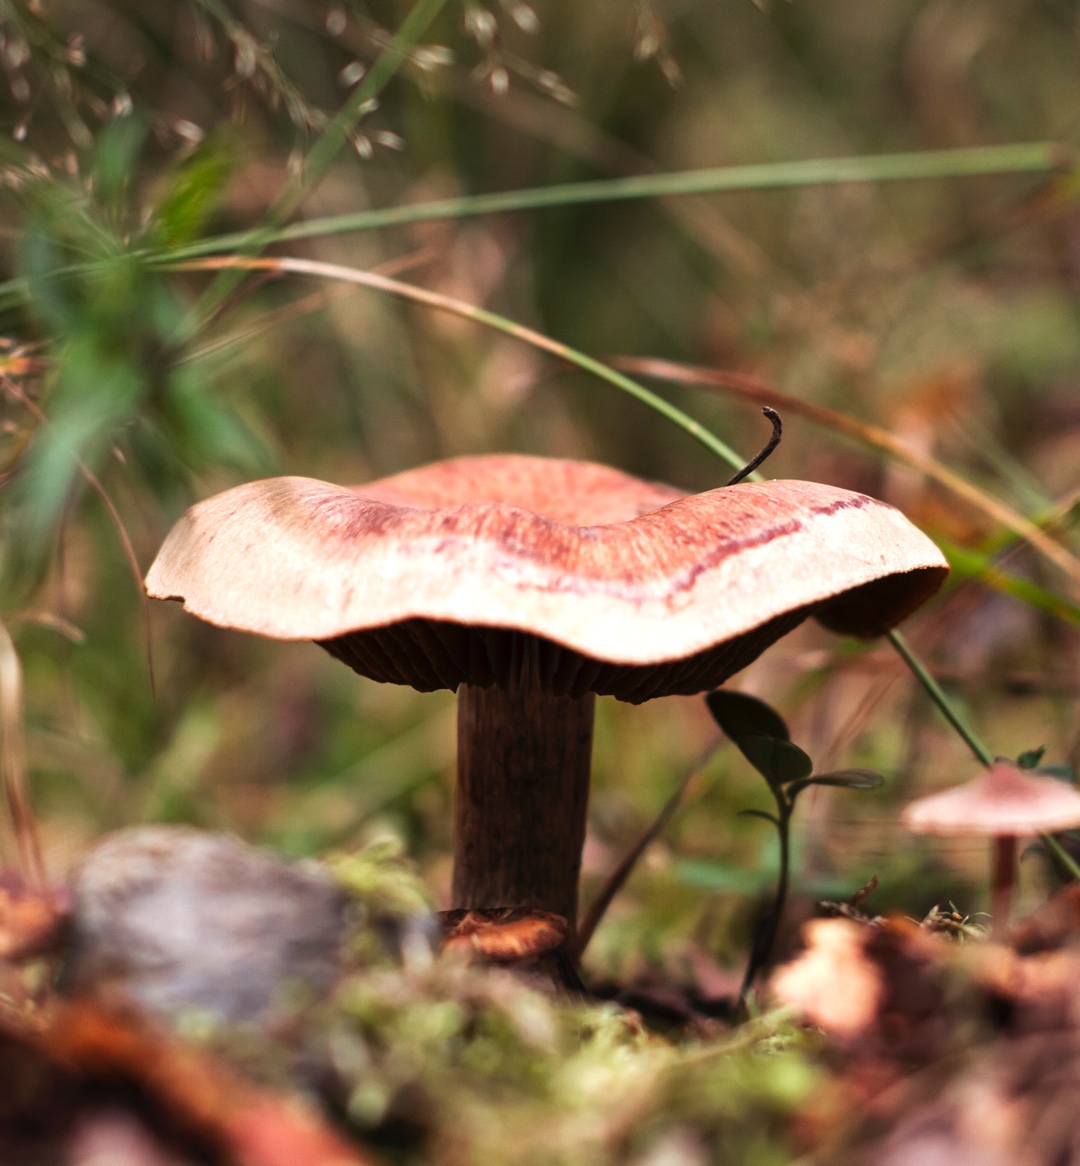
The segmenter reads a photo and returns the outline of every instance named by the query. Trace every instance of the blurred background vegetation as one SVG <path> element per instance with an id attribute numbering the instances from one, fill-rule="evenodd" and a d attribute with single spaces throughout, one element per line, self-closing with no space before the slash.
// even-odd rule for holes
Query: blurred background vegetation
<path id="1" fill-rule="evenodd" d="M 148 607 L 137 578 L 186 504 L 251 477 L 288 472 L 352 484 L 452 454 L 507 450 L 595 459 L 693 491 L 719 485 L 730 472 L 690 438 L 611 386 L 479 325 L 336 282 L 170 270 L 162 259 L 234 231 L 464 195 L 708 167 L 1080 139 L 1080 18 L 1068 0 L 654 0 L 490 4 L 464 0 L 0 0 L 0 310 L 0 486 L 5 758 L 9 779 L 20 770 L 19 726 L 49 870 L 61 874 L 99 833 L 136 821 L 188 821 L 306 856 L 396 832 L 441 900 L 448 894 L 455 700 L 361 680 L 311 644 L 277 644 L 212 628 L 163 603 Z M 655 357 L 740 372 L 886 431 L 1080 549 L 1069 525 L 1080 484 L 1080 190 L 1064 149 L 1059 168 L 906 181 L 836 182 L 444 218 L 268 243 L 260 236 L 206 250 L 298 256 L 388 273 L 504 315 L 595 356 Z M 732 683 L 775 703 L 819 766 L 874 765 L 889 779 L 873 794 L 817 789 L 799 804 L 794 918 L 879 876 L 869 910 L 982 909 L 986 848 L 973 841 L 912 840 L 896 821 L 905 799 L 974 775 L 976 767 L 886 645 L 857 646 L 805 625 Z M 893 502 L 946 547 L 962 570 L 908 633 L 997 753 L 1048 746 L 1047 762 L 1079 761 L 1076 581 L 1019 542 L 998 521 L 881 451 L 787 412 L 784 441 L 766 471 L 864 490 Z M 611 910 L 588 956 L 596 976 L 715 978 L 740 964 L 751 919 L 777 868 L 770 828 L 737 810 L 769 806 L 767 791 L 732 747 L 722 748 L 691 786 L 683 809 Z M 701 700 L 672 698 L 637 708 L 600 701 L 585 900 L 654 816 L 715 731 Z M 768 431 L 755 407 L 703 387 L 653 385 L 747 455 Z M 23 667 L 23 714 L 10 699 L 15 660 Z M 1044 875 L 1026 861 L 1029 895 Z"/>

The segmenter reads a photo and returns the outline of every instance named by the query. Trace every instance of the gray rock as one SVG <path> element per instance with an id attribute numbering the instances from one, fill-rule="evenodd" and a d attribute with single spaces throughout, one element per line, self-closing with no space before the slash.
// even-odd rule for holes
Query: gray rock
<path id="1" fill-rule="evenodd" d="M 338 973 L 341 943 L 349 909 L 349 899 L 316 861 L 289 863 L 229 837 L 180 827 L 148 826 L 120 831 L 92 849 L 74 876 L 74 916 L 70 955 L 62 978 L 64 988 L 71 993 L 124 994 L 150 1013 L 171 1024 L 194 1011 L 228 1023 L 271 1024 L 291 996 L 317 996 L 329 988 Z"/>

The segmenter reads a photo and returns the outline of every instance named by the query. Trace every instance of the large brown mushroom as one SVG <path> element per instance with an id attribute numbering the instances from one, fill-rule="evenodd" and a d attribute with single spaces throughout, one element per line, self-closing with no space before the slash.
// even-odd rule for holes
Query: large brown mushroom
<path id="1" fill-rule="evenodd" d="M 662 695 L 699 693 L 718 686 L 811 614 L 835 631 L 869 638 L 893 627 L 939 588 L 948 568 L 936 547 L 895 509 L 862 494 L 801 480 L 746 483 L 691 496 L 595 464 L 512 455 L 453 459 L 349 489 L 295 476 L 258 481 L 228 491 L 191 508 L 170 533 L 146 579 L 151 597 L 182 600 L 187 610 L 214 624 L 285 640 L 313 639 L 362 675 L 420 689 L 459 689 L 459 762 L 456 800 L 453 907 L 473 909 L 527 906 L 560 914 L 573 927 L 587 807 L 595 693 L 637 703 Z"/>

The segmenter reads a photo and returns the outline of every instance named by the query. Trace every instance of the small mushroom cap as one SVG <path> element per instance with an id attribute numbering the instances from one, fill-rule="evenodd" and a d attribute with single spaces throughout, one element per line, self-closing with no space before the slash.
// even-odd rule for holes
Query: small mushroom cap
<path id="1" fill-rule="evenodd" d="M 993 836 L 1017 836 L 1043 832 L 1054 832 L 1080 826 L 1080 792 L 1054 778 L 1036 776 L 1005 760 L 999 760 L 983 774 L 962 786 L 916 800 L 905 807 L 900 819 L 911 832 L 944 835 L 975 834 Z"/>
<path id="2" fill-rule="evenodd" d="M 150 596 L 182 600 L 187 610 L 214 624 L 282 639 L 315 639 L 363 674 L 426 689 L 500 683 L 529 666 L 544 686 L 574 695 L 597 690 L 635 701 L 672 692 L 695 693 L 717 685 L 812 613 L 833 630 L 870 637 L 891 628 L 938 589 L 949 568 L 934 544 L 892 507 L 861 494 L 807 481 L 744 483 L 691 497 L 590 463 L 503 455 L 450 460 L 351 489 L 293 476 L 250 483 L 193 506 L 171 531 L 146 579 Z"/>
<path id="3" fill-rule="evenodd" d="M 439 913 L 438 918 L 444 934 L 443 951 L 471 955 L 496 963 L 511 963 L 531 961 L 560 947 L 569 935 L 568 923 L 561 915 L 525 908 L 498 908 L 494 909 L 454 910 Z"/>

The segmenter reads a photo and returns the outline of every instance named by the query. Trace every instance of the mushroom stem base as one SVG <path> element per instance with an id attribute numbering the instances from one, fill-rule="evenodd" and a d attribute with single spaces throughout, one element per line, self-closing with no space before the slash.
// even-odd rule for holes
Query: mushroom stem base
<path id="1" fill-rule="evenodd" d="M 587 813 L 595 698 L 591 693 L 579 698 L 557 696 L 524 684 L 507 688 L 462 686 L 458 699 L 458 771 L 455 810 L 455 844 L 452 898 L 454 908 L 477 909 L 530 907 L 559 914 L 573 928 L 576 922 L 578 884 Z"/>

